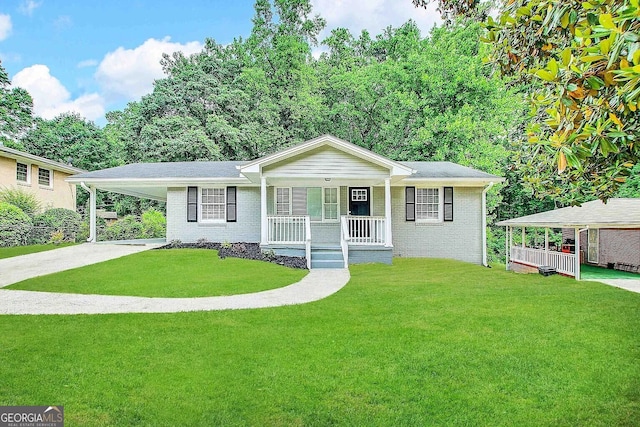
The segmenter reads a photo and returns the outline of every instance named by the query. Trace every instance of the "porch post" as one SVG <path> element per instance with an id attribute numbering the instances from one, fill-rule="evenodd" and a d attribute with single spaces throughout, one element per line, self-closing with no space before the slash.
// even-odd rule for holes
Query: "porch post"
<path id="1" fill-rule="evenodd" d="M 545 265 L 549 265 L 549 228 L 547 227 L 545 227 Z"/>
<path id="2" fill-rule="evenodd" d="M 391 205 L 391 199 L 390 178 L 386 178 L 385 181 L 385 247 L 392 247 L 392 228 Z"/>
<path id="3" fill-rule="evenodd" d="M 575 262 L 575 276 L 574 276 L 576 280 L 580 280 L 580 230 L 579 228 L 575 228 L 575 244 L 574 248 Z"/>
<path id="4" fill-rule="evenodd" d="M 260 208 L 261 215 L 261 245 L 267 245 L 268 241 L 268 232 L 267 209 L 267 186 L 265 177 L 261 177 L 261 210 Z"/>
<path id="5" fill-rule="evenodd" d="M 96 223 L 97 223 L 96 219 L 97 215 L 96 204 L 96 191 L 95 187 L 91 186 L 89 187 L 90 199 L 90 234 L 87 240 L 88 242 L 95 243 L 97 242 L 97 230 Z"/>
<path id="6" fill-rule="evenodd" d="M 522 245 L 521 243 L 522 248 L 524 248 L 526 247 L 525 240 L 526 227 L 523 226 L 522 229 L 521 234 L 522 232 Z"/>
<path id="7" fill-rule="evenodd" d="M 506 226 L 505 229 L 505 251 L 506 263 L 505 261 L 506 266 L 506 270 L 509 270 L 510 252 L 510 243 L 509 245 L 510 240 L 509 238 L 510 226 Z"/>

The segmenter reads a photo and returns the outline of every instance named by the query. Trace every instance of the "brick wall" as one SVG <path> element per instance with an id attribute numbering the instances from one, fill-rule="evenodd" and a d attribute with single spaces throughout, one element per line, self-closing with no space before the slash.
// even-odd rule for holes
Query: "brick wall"
<path id="1" fill-rule="evenodd" d="M 180 188 L 169 188 L 167 194 L 167 241 L 180 240 L 186 243 L 192 243 L 203 237 L 212 242 L 251 242 L 256 243 L 260 242 L 260 188 L 237 187 L 237 222 L 213 224 L 203 224 L 196 222 L 187 222 L 187 190 L 184 186 Z"/>
<path id="2" fill-rule="evenodd" d="M 422 224 L 417 222 L 409 222 L 405 220 L 405 200 L 404 187 L 392 187 L 392 207 L 394 256 L 413 257 L 447 258 L 480 264 L 482 263 L 482 205 L 481 196 L 483 188 L 474 188 L 454 187 L 454 221 L 446 222 Z"/>

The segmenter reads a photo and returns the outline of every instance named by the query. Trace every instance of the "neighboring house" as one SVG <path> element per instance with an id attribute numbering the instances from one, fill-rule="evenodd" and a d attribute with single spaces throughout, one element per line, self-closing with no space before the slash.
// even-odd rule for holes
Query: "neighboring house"
<path id="1" fill-rule="evenodd" d="M 71 183 L 89 186 L 92 196 L 92 228 L 90 240 L 95 241 L 95 188 L 164 201 L 167 205 L 167 241 L 192 242 L 203 238 L 213 242 L 254 242 L 280 253 L 305 256 L 312 267 L 340 266 L 352 263 L 376 261 L 390 263 L 392 256 L 413 257 L 441 257 L 486 264 L 485 195 L 489 186 L 502 178 L 449 162 L 397 162 L 330 135 L 325 135 L 253 161 L 187 162 L 134 164 L 76 175 L 66 180 Z"/>
<path id="2" fill-rule="evenodd" d="M 76 186 L 65 181 L 69 176 L 84 172 L 84 170 L 4 146 L 0 144 L 0 188 L 15 188 L 22 189 L 35 195 L 40 202 L 43 209 L 50 208 L 63 208 L 76 210 Z"/>
<path id="3" fill-rule="evenodd" d="M 615 198 L 608 200 L 606 204 L 598 200 L 585 203 L 578 207 L 568 207 L 498 222 L 498 225 L 507 227 L 507 267 L 512 263 L 536 267 L 547 265 L 555 268 L 560 273 L 580 278 L 580 264 L 584 263 L 640 273 L 640 199 Z M 544 246 L 537 248 L 527 247 L 522 243 L 518 246 L 513 245 L 513 237 L 514 229 L 519 229 L 522 234 L 521 243 L 524 242 L 527 228 L 562 229 L 563 241 L 561 247 L 552 250 L 546 238 Z"/>

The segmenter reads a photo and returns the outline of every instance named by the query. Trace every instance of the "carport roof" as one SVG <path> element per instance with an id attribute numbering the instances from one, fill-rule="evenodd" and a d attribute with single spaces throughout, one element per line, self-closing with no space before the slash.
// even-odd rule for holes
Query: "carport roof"
<path id="1" fill-rule="evenodd" d="M 497 225 L 502 226 L 529 227 L 560 228 L 640 228 L 640 198 L 617 198 L 608 200 L 606 204 L 599 200 L 584 203 L 580 206 L 568 207 L 512 219 L 498 222 Z"/>

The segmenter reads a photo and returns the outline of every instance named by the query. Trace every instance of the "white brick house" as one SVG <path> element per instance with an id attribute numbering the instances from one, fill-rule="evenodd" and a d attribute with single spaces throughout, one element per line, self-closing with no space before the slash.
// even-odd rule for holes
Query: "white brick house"
<path id="1" fill-rule="evenodd" d="M 89 188 L 95 201 L 95 188 L 165 201 L 167 205 L 167 239 L 191 243 L 203 238 L 213 242 L 254 242 L 277 252 L 306 256 L 311 267 L 335 267 L 352 263 L 377 261 L 390 263 L 393 256 L 451 258 L 486 265 L 485 196 L 487 188 L 502 178 L 449 162 L 397 162 L 330 135 L 325 135 L 250 162 L 182 162 L 134 164 L 72 176 L 68 181 Z M 90 239 L 95 240 L 96 233 L 93 225 Z"/>

